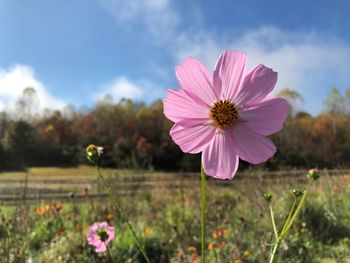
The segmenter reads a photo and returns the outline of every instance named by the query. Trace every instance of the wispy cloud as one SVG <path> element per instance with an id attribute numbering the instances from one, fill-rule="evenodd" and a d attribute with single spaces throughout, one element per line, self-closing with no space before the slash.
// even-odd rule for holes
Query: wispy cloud
<path id="1" fill-rule="evenodd" d="M 225 49 L 231 48 L 245 51 L 248 55 L 249 68 L 261 63 L 271 67 L 279 73 L 279 78 L 276 91 L 282 88 L 288 87 L 296 90 L 304 96 L 306 105 L 308 109 L 315 113 L 322 107 L 322 102 L 332 85 L 340 85 L 340 89 L 350 84 L 348 76 L 350 75 L 350 45 L 334 37 L 321 35 L 314 32 L 289 32 L 283 31 L 276 27 L 270 26 L 248 31 L 237 37 L 230 39 L 221 39 L 210 34 L 199 33 L 196 38 L 183 38 L 175 55 L 178 61 L 190 55 L 198 58 L 204 61 L 207 65 L 214 66 L 217 56 Z"/>
<path id="2" fill-rule="evenodd" d="M 195 23 L 189 27 L 181 26 L 183 21 L 180 13 L 171 4 L 169 0 L 126 1 L 120 0 L 100 0 L 102 4 L 112 12 L 118 23 L 133 25 L 137 25 L 141 28 L 134 28 L 135 33 L 145 29 L 149 34 L 150 42 L 163 45 L 162 52 L 166 52 L 172 56 L 174 65 L 190 55 L 201 60 L 212 68 L 219 54 L 226 49 L 236 49 L 244 51 L 248 54 L 249 69 L 258 64 L 262 63 L 279 72 L 279 79 L 276 91 L 282 88 L 287 87 L 297 90 L 305 99 L 306 108 L 314 113 L 320 110 L 322 106 L 322 102 L 327 94 L 330 86 L 337 85 L 343 88 L 350 84 L 349 78 L 350 74 L 350 44 L 334 36 L 313 31 L 286 31 L 274 26 L 263 26 L 245 31 L 239 34 L 232 34 L 227 31 L 223 32 L 217 29 L 208 28 L 202 23 Z M 200 17 L 199 10 L 195 10 L 193 14 Z"/>
<path id="3" fill-rule="evenodd" d="M 316 84 L 320 84 L 320 80 L 331 75 L 336 79 L 343 81 L 347 80 L 350 72 L 350 46 L 346 43 L 342 42 L 338 39 L 327 36 L 321 36 L 315 33 L 301 32 L 286 32 L 274 27 L 262 27 L 258 29 L 249 31 L 236 38 L 232 39 L 221 40 L 208 34 L 198 35 L 198 38 L 184 39 L 180 47 L 175 55 L 178 60 L 191 55 L 199 58 L 212 67 L 215 63 L 217 56 L 225 49 L 229 48 L 242 50 L 248 53 L 249 57 L 249 67 L 262 63 L 272 67 L 280 72 L 279 79 L 279 86 L 288 86 L 302 90 L 311 79 Z"/>
<path id="4" fill-rule="evenodd" d="M 109 83 L 105 84 L 101 86 L 98 93 L 94 94 L 94 100 L 103 100 L 107 96 L 112 98 L 114 102 L 118 102 L 123 98 L 127 99 L 131 99 L 137 101 L 142 101 L 151 102 L 164 96 L 164 90 L 160 87 L 158 87 L 154 84 L 147 80 L 141 80 L 133 81 L 124 76 L 119 76 Z"/>
<path id="5" fill-rule="evenodd" d="M 153 37 L 152 41 L 157 44 L 161 44 L 170 40 L 170 39 L 175 33 L 180 22 L 180 17 L 172 8 L 170 0 L 133 0 L 129 1 L 121 0 L 100 0 L 102 7 L 109 11 L 122 26 L 126 28 L 134 26 L 143 28 Z"/>
<path id="6" fill-rule="evenodd" d="M 37 108 L 38 111 L 41 111 L 45 109 L 62 109 L 65 105 L 65 103 L 53 97 L 48 91 L 47 87 L 39 80 L 37 78 L 34 71 L 31 67 L 24 65 L 16 65 L 9 69 L 0 68 L 0 110 L 10 111 L 14 109 L 15 103 L 19 98 L 22 94 L 23 90 L 30 87 L 35 89 L 38 101 Z"/>

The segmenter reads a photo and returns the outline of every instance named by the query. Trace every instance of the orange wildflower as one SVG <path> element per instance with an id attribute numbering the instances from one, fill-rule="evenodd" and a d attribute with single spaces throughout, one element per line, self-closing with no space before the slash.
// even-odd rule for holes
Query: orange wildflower
<path id="1" fill-rule="evenodd" d="M 39 206 L 36 210 L 36 212 L 38 215 L 42 215 L 43 213 L 43 209 L 40 207 Z"/>
<path id="2" fill-rule="evenodd" d="M 110 213 L 106 215 L 106 219 L 108 220 L 112 220 L 114 218 L 113 214 Z"/>
<path id="3" fill-rule="evenodd" d="M 213 232 L 212 236 L 214 237 L 212 238 L 217 238 L 226 234 L 227 234 L 227 229 L 221 228 L 222 229 L 217 229 L 217 230 Z"/>
<path id="4" fill-rule="evenodd" d="M 154 231 L 153 227 L 147 227 L 145 230 L 145 234 L 148 235 L 152 234 Z"/>

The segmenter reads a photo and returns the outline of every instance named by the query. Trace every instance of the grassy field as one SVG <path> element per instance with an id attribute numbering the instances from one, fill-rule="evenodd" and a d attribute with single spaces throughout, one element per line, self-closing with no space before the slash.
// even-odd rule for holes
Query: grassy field
<path id="1" fill-rule="evenodd" d="M 148 174 L 116 170 L 103 170 L 113 186 L 113 195 L 103 199 L 93 199 L 88 195 L 98 188 L 90 188 L 84 198 L 78 201 L 74 195 L 68 199 L 38 200 L 30 205 L 23 200 L 15 205 L 2 205 L 0 227 L 0 254 L 1 262 L 108 262 L 108 257 L 104 254 L 96 254 L 92 248 L 88 246 L 85 238 L 88 227 L 95 221 L 107 221 L 116 227 L 116 237 L 111 248 L 115 262 L 144 262 L 135 244 L 115 206 L 118 201 L 125 210 L 145 245 L 147 251 L 153 262 L 200 262 L 200 186 L 199 175 L 182 175 L 160 173 Z M 273 238 L 268 208 L 261 195 L 268 190 L 272 192 L 277 224 L 281 226 L 291 205 L 293 198 L 290 192 L 292 188 L 304 189 L 306 180 L 299 177 L 280 178 L 263 180 L 249 176 L 246 180 L 242 175 L 240 179 L 222 183 L 212 180 L 208 180 L 207 239 L 207 252 L 208 262 L 267 262 Z M 279 251 L 277 262 L 320 262 L 324 263 L 341 262 L 350 262 L 350 176 L 346 175 L 332 176 L 324 175 L 313 186 L 304 208 Z M 96 173 L 94 167 L 83 166 L 78 168 L 33 168 L 24 173 L 8 173 L 0 175 L 2 188 L 11 188 L 15 180 L 25 180 L 28 186 L 32 179 L 40 188 L 48 185 L 37 183 L 43 180 L 57 180 L 51 186 L 55 189 L 62 189 L 61 182 L 68 182 L 90 180 L 96 184 Z M 76 192 L 83 191 L 87 185 L 76 183 Z M 123 194 L 125 189 L 130 190 L 127 195 Z"/>

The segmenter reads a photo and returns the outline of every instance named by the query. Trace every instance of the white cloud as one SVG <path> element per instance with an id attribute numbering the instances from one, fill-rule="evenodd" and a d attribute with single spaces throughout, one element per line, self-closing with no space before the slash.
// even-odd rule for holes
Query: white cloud
<path id="1" fill-rule="evenodd" d="M 95 99 L 99 100 L 103 99 L 107 96 L 112 96 L 114 102 L 119 102 L 122 98 L 131 99 L 137 101 L 142 101 L 151 102 L 164 96 L 164 92 L 163 89 L 146 80 L 131 81 L 124 76 L 120 76 L 115 79 L 111 82 L 101 86 L 99 93 L 94 95 Z"/>
<path id="2" fill-rule="evenodd" d="M 21 95 L 24 89 L 30 87 L 34 88 L 36 92 L 38 100 L 37 110 L 40 112 L 45 109 L 62 109 L 66 104 L 50 95 L 45 85 L 36 78 L 34 70 L 30 67 L 23 65 L 16 65 L 9 69 L 0 68 L 0 110 L 4 110 L 9 111 L 14 110 L 15 104 Z"/>
<path id="3" fill-rule="evenodd" d="M 136 0 L 132 1 L 114 0 L 100 0 L 104 7 L 108 9 L 122 26 L 139 26 L 136 31 L 145 30 L 149 33 L 149 42 L 163 45 L 163 52 L 169 52 L 173 57 L 175 65 L 183 59 L 190 56 L 200 59 L 212 69 L 219 54 L 226 49 L 234 49 L 245 51 L 248 55 L 248 68 L 250 69 L 256 65 L 261 63 L 272 68 L 279 73 L 279 79 L 275 91 L 287 87 L 294 89 L 301 93 L 305 100 L 306 110 L 316 113 L 321 109 L 323 101 L 332 85 L 336 85 L 341 89 L 345 89 L 350 83 L 349 79 L 350 73 L 350 45 L 331 35 L 312 31 L 286 31 L 274 26 L 264 26 L 246 31 L 240 34 L 232 34 L 228 31 L 223 32 L 204 28 L 203 23 L 197 23 L 197 17 L 201 17 L 200 10 L 194 10 L 193 13 L 195 22 L 188 27 L 180 27 L 182 20 L 181 14 L 170 4 L 170 0 Z"/>
<path id="4" fill-rule="evenodd" d="M 221 39 L 208 33 L 199 32 L 194 36 L 188 37 L 185 33 L 178 43 L 178 48 L 174 55 L 178 62 L 186 57 L 192 56 L 201 60 L 208 65 L 212 69 L 219 54 L 226 49 L 234 49 L 245 51 L 248 55 L 248 68 L 251 69 L 256 65 L 261 63 L 272 68 L 279 73 L 279 79 L 276 87 L 276 91 L 282 88 L 288 87 L 296 90 L 301 93 L 305 100 L 307 110 L 316 113 L 321 109 L 323 101 L 329 90 L 332 85 L 338 85 L 341 89 L 350 84 L 348 76 L 350 76 L 350 45 L 333 37 L 320 35 L 314 32 L 289 32 L 283 31 L 275 27 L 270 26 L 248 31 L 237 37 Z"/>
<path id="5" fill-rule="evenodd" d="M 140 26 L 146 29 L 153 37 L 152 42 L 156 41 L 158 43 L 163 43 L 170 40 L 170 39 L 174 34 L 180 22 L 180 16 L 172 9 L 170 0 L 127 0 L 129 1 L 121 0 L 100 0 L 102 7 L 109 11 L 122 26 L 127 29 L 128 26 Z"/>

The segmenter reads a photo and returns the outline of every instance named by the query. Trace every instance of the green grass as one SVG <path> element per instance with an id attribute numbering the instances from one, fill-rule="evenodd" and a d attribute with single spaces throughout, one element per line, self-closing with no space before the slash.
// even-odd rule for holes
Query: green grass
<path id="1" fill-rule="evenodd" d="M 85 238 L 88 227 L 94 222 L 106 220 L 116 228 L 116 238 L 110 246 L 116 262 L 144 262 L 125 224 L 114 206 L 117 200 L 127 213 L 138 234 L 143 240 L 148 253 L 154 262 L 191 262 L 195 258 L 200 259 L 200 182 L 192 179 L 183 181 L 189 188 L 177 189 L 168 186 L 167 191 L 136 191 L 133 196 L 119 196 L 118 190 L 108 199 L 101 202 L 87 199 L 80 204 L 73 199 L 64 203 L 60 212 L 53 209 L 38 216 L 36 210 L 38 206 L 44 209 L 48 203 L 38 203 L 34 205 L 2 206 L 0 221 L 0 258 L 5 262 L 25 262 L 29 257 L 35 262 L 109 262 L 105 254 L 96 254 L 92 248 L 87 245 Z M 207 232 L 207 262 L 233 262 L 238 259 L 242 262 L 267 262 L 273 238 L 273 234 L 268 207 L 261 197 L 264 192 L 269 191 L 273 192 L 273 205 L 275 209 L 277 226 L 281 227 L 291 203 L 290 188 L 304 188 L 303 180 L 282 182 L 251 180 L 233 180 L 222 186 L 215 184 L 211 179 L 208 183 Z M 277 254 L 277 262 L 310 263 L 349 262 L 350 249 L 350 199 L 350 176 L 340 176 L 334 177 L 324 176 L 313 185 L 305 205 Z M 72 169 L 55 170 L 58 168 L 33 168 L 29 170 L 38 176 L 81 176 L 90 172 L 95 176 L 93 167 L 80 167 L 76 170 Z M 117 171 L 103 170 L 111 175 Z M 154 178 L 161 178 L 161 174 L 156 174 Z M 52 200 L 49 204 L 53 204 L 58 200 Z"/>

